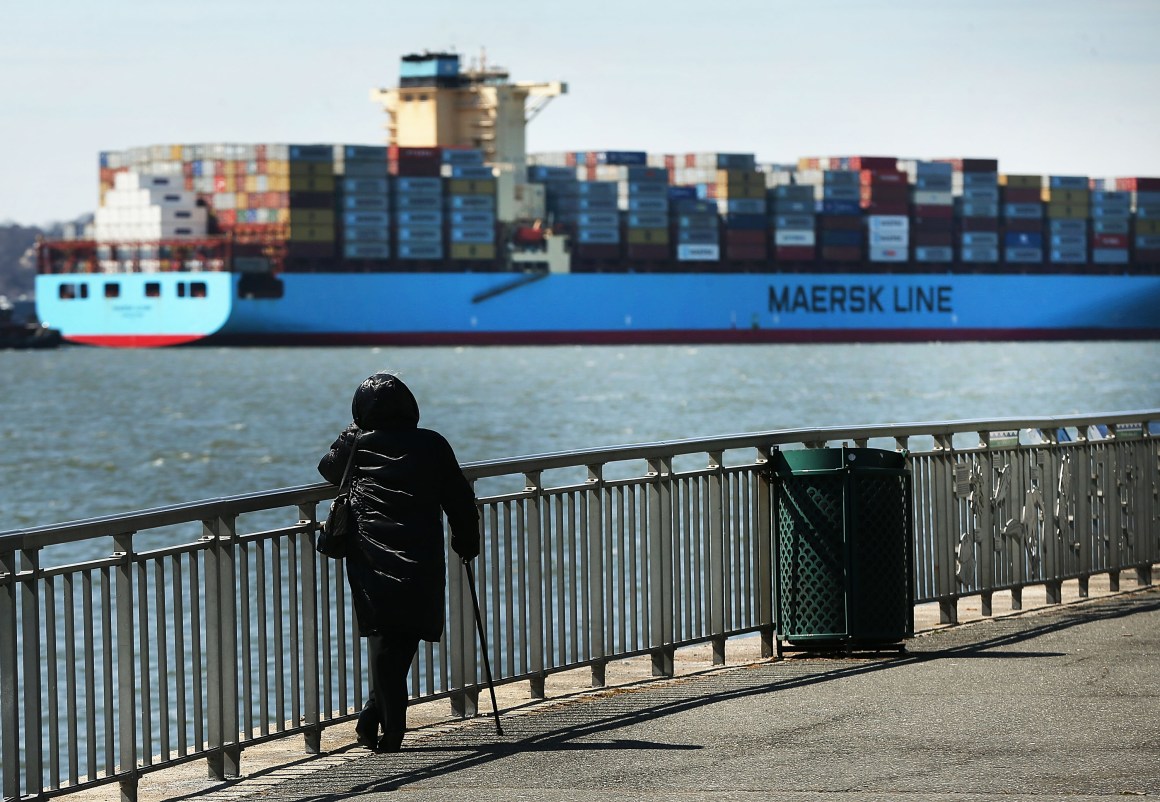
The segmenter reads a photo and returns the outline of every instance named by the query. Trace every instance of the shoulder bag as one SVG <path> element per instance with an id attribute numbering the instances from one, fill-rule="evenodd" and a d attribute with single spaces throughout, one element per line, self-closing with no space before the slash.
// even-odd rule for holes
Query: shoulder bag
<path id="1" fill-rule="evenodd" d="M 347 556 L 350 544 L 357 531 L 357 524 L 351 502 L 349 481 L 358 442 L 358 434 L 356 433 L 340 485 L 340 491 L 333 501 L 326 520 L 322 525 L 318 534 L 315 545 L 316 551 L 325 556 L 334 559 L 341 559 Z"/>

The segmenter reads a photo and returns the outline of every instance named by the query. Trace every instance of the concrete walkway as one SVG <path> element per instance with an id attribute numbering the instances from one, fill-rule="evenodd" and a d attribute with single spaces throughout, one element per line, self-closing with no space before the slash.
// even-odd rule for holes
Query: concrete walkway
<path id="1" fill-rule="evenodd" d="M 317 800 L 525 800 L 529 802 L 608 802 L 615 800 L 860 800 L 1119 800 L 1136 795 L 1160 796 L 1160 590 L 1154 587 L 924 632 L 910 643 L 907 655 L 822 658 L 802 655 L 723 668 L 703 668 L 672 680 L 631 683 L 602 691 L 571 694 L 537 704 L 500 704 L 505 735 L 496 736 L 492 718 L 425 727 L 410 733 L 400 754 L 378 755 L 345 744 L 331 753 L 227 785 L 174 794 L 166 798 Z"/>

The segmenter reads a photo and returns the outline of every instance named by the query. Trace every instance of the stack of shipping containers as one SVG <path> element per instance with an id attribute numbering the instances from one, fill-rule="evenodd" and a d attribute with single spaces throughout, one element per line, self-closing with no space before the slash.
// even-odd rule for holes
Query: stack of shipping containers
<path id="1" fill-rule="evenodd" d="M 449 255 L 452 260 L 469 262 L 477 264 L 494 263 L 497 255 L 496 240 L 497 235 L 496 214 L 496 180 L 493 168 L 484 164 L 482 151 L 475 149 L 444 149 L 442 155 L 443 164 L 441 170 L 447 180 L 446 211 L 448 225 Z"/>
<path id="2" fill-rule="evenodd" d="M 1103 265 L 1127 265 L 1130 260 L 1129 242 L 1131 213 L 1131 197 L 1127 191 L 1100 188 L 1093 191 L 1091 196 L 1092 254 L 1092 264 Z M 1107 184 L 1114 187 L 1114 181 Z"/>
<path id="3" fill-rule="evenodd" d="M 954 261 L 954 217 L 953 166 L 946 162 L 915 161 L 907 164 L 907 171 L 912 183 L 910 237 L 912 258 L 919 263 L 938 263 L 949 264 Z"/>
<path id="4" fill-rule="evenodd" d="M 623 167 L 624 179 L 618 182 L 618 204 L 625 222 L 626 255 L 629 260 L 651 265 L 656 262 L 666 262 L 671 259 L 669 202 L 668 197 L 668 171 L 663 168 L 641 165 Z"/>
<path id="5" fill-rule="evenodd" d="M 343 259 L 381 261 L 390 259 L 390 188 L 388 176 L 387 147 L 339 145 L 334 147 L 334 168 L 337 184 L 337 196 L 340 251 Z"/>
<path id="6" fill-rule="evenodd" d="M 335 257 L 336 247 L 335 185 L 333 147 L 326 145 L 291 145 L 288 149 L 289 187 L 289 228 L 287 232 L 287 258 L 292 261 L 301 260 L 307 264 Z"/>
<path id="7" fill-rule="evenodd" d="M 718 263 L 721 257 L 718 209 L 713 201 L 698 198 L 697 186 L 675 186 L 668 189 L 675 230 L 677 267 L 693 269 L 706 263 Z"/>
<path id="8" fill-rule="evenodd" d="M 1160 178 L 1131 178 L 1119 180 L 1124 188 L 1132 194 L 1135 211 L 1135 220 L 1134 245 L 1135 261 L 1140 264 L 1160 264 Z"/>
<path id="9" fill-rule="evenodd" d="M 861 261 L 863 257 L 863 218 L 861 204 L 860 175 L 858 171 L 846 169 L 824 169 L 821 191 L 821 212 L 818 218 L 821 260 L 829 262 L 844 263 Z"/>
<path id="10" fill-rule="evenodd" d="M 1049 243 L 1049 259 L 1052 264 L 1085 264 L 1088 260 L 1088 222 L 1090 215 L 1090 183 L 1088 177 L 1070 176 L 1050 176 L 1045 180 L 1042 196 L 1046 203 Z"/>
<path id="11" fill-rule="evenodd" d="M 859 169 L 860 193 L 860 203 L 866 214 L 867 240 L 867 254 L 870 262 L 905 262 L 910 258 L 910 222 L 909 215 L 910 191 L 908 174 L 898 169 L 898 159 L 886 157 L 859 157 L 856 161 L 855 169 Z"/>
<path id="12" fill-rule="evenodd" d="M 764 262 L 768 257 L 768 207 L 766 197 L 766 175 L 756 170 L 755 160 L 752 154 L 720 154 L 726 157 L 724 163 L 732 166 L 719 168 L 717 175 L 717 196 L 719 210 L 724 220 L 723 235 L 723 259 L 734 262 Z"/>
<path id="13" fill-rule="evenodd" d="M 444 256 L 443 241 L 444 215 L 441 149 L 397 147 L 389 149 L 389 168 L 394 176 L 395 192 L 394 203 L 396 256 L 400 261 L 413 262 L 443 261 Z"/>
<path id="14" fill-rule="evenodd" d="M 1042 176 L 1034 175 L 1002 175 L 1000 179 L 1003 222 L 1003 260 L 1009 264 L 1042 264 L 1044 247 L 1043 224 L 1044 210 L 1041 196 Z"/>
<path id="15" fill-rule="evenodd" d="M 780 262 L 814 261 L 816 256 L 816 229 L 817 203 L 814 186 L 807 184 L 780 183 L 768 189 L 772 227 L 773 257 Z"/>
<path id="16" fill-rule="evenodd" d="M 1000 200 L 998 165 L 997 160 L 981 159 L 964 159 L 950 161 L 954 169 L 954 191 L 958 196 L 957 205 L 960 247 L 959 256 L 962 263 L 984 266 L 997 264 L 1000 259 L 1000 231 L 999 222 Z"/>

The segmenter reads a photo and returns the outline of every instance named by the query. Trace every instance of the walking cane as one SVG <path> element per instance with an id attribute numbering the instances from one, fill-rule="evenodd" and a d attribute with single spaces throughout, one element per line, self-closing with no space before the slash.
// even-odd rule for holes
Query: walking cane
<path id="1" fill-rule="evenodd" d="M 487 647 L 480 611 L 473 570 L 469 560 L 464 559 L 463 564 L 467 573 L 474 609 L 476 623 L 482 651 L 486 678 L 489 688 L 495 721 L 496 734 L 500 736 L 504 734 L 501 727 L 493 680 L 491 672 Z"/>

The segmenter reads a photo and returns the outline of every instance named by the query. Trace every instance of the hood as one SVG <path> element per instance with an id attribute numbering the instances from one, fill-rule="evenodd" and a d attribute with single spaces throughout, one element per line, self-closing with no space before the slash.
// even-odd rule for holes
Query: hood
<path id="1" fill-rule="evenodd" d="M 388 373 L 376 373 L 362 382 L 355 392 L 352 404 L 353 420 L 360 429 L 367 430 L 398 428 L 413 428 L 417 426 L 420 415 L 416 400 L 409 388 L 398 377 Z"/>

